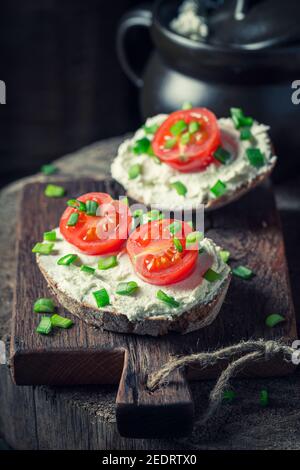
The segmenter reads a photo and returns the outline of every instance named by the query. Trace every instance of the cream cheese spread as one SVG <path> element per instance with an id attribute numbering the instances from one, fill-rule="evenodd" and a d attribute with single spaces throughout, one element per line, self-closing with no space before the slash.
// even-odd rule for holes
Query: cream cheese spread
<path id="1" fill-rule="evenodd" d="M 231 152 L 232 158 L 227 164 L 211 164 L 203 172 L 182 173 L 164 163 L 159 164 L 148 154 L 135 155 L 132 149 L 136 141 L 144 137 L 152 140 L 154 136 L 150 134 L 146 134 L 143 128 L 138 129 L 132 139 L 128 139 L 120 145 L 117 156 L 112 163 L 111 170 L 113 178 L 122 184 L 132 198 L 149 206 L 155 205 L 162 210 L 175 210 L 194 209 L 216 198 L 210 189 L 220 180 L 226 184 L 226 195 L 233 194 L 240 188 L 271 168 L 277 159 L 272 153 L 272 147 L 268 133 L 269 127 L 254 121 L 251 132 L 255 140 L 255 145 L 265 155 L 265 164 L 258 168 L 250 164 L 245 150 L 253 145 L 250 141 L 240 140 L 240 133 L 235 128 L 231 118 L 222 118 L 218 120 L 221 133 L 222 146 Z M 168 115 L 161 114 L 146 120 L 146 126 L 161 125 Z M 134 179 L 130 179 L 128 175 L 129 168 L 135 164 L 141 164 L 141 174 Z M 170 184 L 178 181 L 182 182 L 188 190 L 185 196 L 180 195 Z"/>
<path id="2" fill-rule="evenodd" d="M 94 310 L 98 309 L 92 292 L 105 288 L 110 296 L 110 305 L 106 306 L 105 310 L 124 314 L 131 320 L 137 321 L 147 317 L 157 317 L 162 315 L 169 320 L 190 309 L 196 304 L 208 304 L 222 287 L 228 276 L 230 269 L 219 256 L 220 248 L 216 246 L 212 240 L 205 238 L 200 242 L 201 251 L 194 271 L 184 280 L 178 283 L 166 286 L 158 286 L 149 284 L 140 279 L 136 274 L 127 253 L 123 251 L 118 256 L 118 265 L 108 270 L 97 270 L 98 261 L 102 257 L 87 255 L 81 252 L 72 245 L 65 241 L 57 228 L 57 238 L 54 251 L 49 255 L 38 255 L 40 267 L 56 282 L 58 288 L 74 300 L 89 306 Z M 115 294 L 118 282 L 136 281 L 139 287 L 135 293 L 129 296 Z M 159 289 L 163 290 L 166 294 L 175 298 L 181 305 L 175 309 L 157 298 L 156 294 Z M 58 259 L 67 254 L 77 254 L 79 258 L 78 262 L 69 266 L 57 265 Z M 219 273 L 220 277 L 217 281 L 209 282 L 202 275 L 210 268 Z M 95 273 L 91 275 L 79 269 L 82 263 L 96 269 Z"/>

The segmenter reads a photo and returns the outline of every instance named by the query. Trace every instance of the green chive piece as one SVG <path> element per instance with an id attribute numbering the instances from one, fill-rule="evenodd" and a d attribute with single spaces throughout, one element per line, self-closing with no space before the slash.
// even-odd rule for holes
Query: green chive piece
<path id="1" fill-rule="evenodd" d="M 44 240 L 47 241 L 56 241 L 56 231 L 54 230 L 52 231 L 44 232 L 43 237 Z"/>
<path id="2" fill-rule="evenodd" d="M 125 197 L 121 197 L 121 202 L 126 205 L 128 206 L 129 205 L 129 201 L 127 196 L 123 196 Z"/>
<path id="3" fill-rule="evenodd" d="M 187 249 L 190 245 L 194 245 L 196 243 L 198 243 L 203 240 L 204 236 L 203 232 L 195 231 L 193 232 L 188 234 L 186 238 L 186 245 Z"/>
<path id="4" fill-rule="evenodd" d="M 32 251 L 33 253 L 37 253 L 45 255 L 49 255 L 53 251 L 54 245 L 54 243 L 38 243 L 33 247 Z"/>
<path id="5" fill-rule="evenodd" d="M 179 239 L 175 237 L 174 236 L 173 241 L 177 251 L 180 252 L 184 251 L 183 250 L 183 247 Z"/>
<path id="6" fill-rule="evenodd" d="M 169 139 L 165 141 L 164 146 L 164 148 L 169 149 L 173 148 L 176 144 L 177 143 L 177 139 L 175 137 L 173 138 L 169 138 Z"/>
<path id="7" fill-rule="evenodd" d="M 233 269 L 232 271 L 234 275 L 243 279 L 249 279 L 254 275 L 253 271 L 249 268 L 241 265 Z"/>
<path id="8" fill-rule="evenodd" d="M 141 170 L 142 168 L 140 164 L 135 164 L 131 166 L 128 171 L 128 175 L 129 179 L 134 179 L 138 177 L 141 173 Z"/>
<path id="9" fill-rule="evenodd" d="M 120 295 L 130 295 L 134 293 L 138 288 L 138 284 L 134 281 L 130 281 L 128 282 L 122 282 L 118 284 L 116 289 L 116 293 Z"/>
<path id="10" fill-rule="evenodd" d="M 251 140 L 253 139 L 253 135 L 249 127 L 245 127 L 240 130 L 240 140 Z"/>
<path id="11" fill-rule="evenodd" d="M 182 223 L 180 221 L 176 220 L 170 224 L 168 228 L 170 232 L 170 233 L 174 235 L 180 231 L 181 231 L 182 227 Z"/>
<path id="12" fill-rule="evenodd" d="M 215 158 L 220 162 L 223 164 L 226 164 L 231 158 L 231 154 L 227 150 L 220 146 L 219 146 L 213 154 L 214 158 Z"/>
<path id="13" fill-rule="evenodd" d="M 75 226 L 77 223 L 79 218 L 79 214 L 77 212 L 73 212 L 70 216 L 67 223 L 67 226 Z"/>
<path id="14" fill-rule="evenodd" d="M 86 204 L 84 202 L 74 199 L 70 199 L 72 200 L 68 200 L 67 203 L 68 206 L 76 209 L 82 212 L 86 212 Z"/>
<path id="15" fill-rule="evenodd" d="M 146 134 L 151 134 L 151 135 L 155 134 L 159 127 L 159 125 L 158 124 L 154 124 L 150 126 L 148 126 L 144 125 L 143 128 Z"/>
<path id="16" fill-rule="evenodd" d="M 166 303 L 170 306 L 175 308 L 180 306 L 180 303 L 176 301 L 173 297 L 169 296 L 164 292 L 162 290 L 158 290 L 156 294 L 156 297 L 160 300 Z"/>
<path id="17" fill-rule="evenodd" d="M 66 329 L 70 328 L 74 323 L 72 320 L 61 316 L 57 314 L 55 314 L 50 317 L 51 324 L 54 328 L 55 327 Z"/>
<path id="18" fill-rule="evenodd" d="M 236 393 L 234 391 L 230 390 L 224 390 L 223 395 L 223 400 L 229 403 L 230 403 L 235 399 L 236 395 Z"/>
<path id="19" fill-rule="evenodd" d="M 50 175 L 54 174 L 58 172 L 58 168 L 55 165 L 51 164 L 46 164 L 41 167 L 41 172 L 46 175 Z"/>
<path id="20" fill-rule="evenodd" d="M 148 153 L 151 145 L 151 141 L 146 137 L 145 137 L 138 140 L 134 143 L 133 150 L 134 154 L 139 155 Z"/>
<path id="21" fill-rule="evenodd" d="M 182 110 L 188 110 L 193 108 L 193 106 L 191 102 L 187 101 L 185 101 L 182 106 Z"/>
<path id="22" fill-rule="evenodd" d="M 56 185 L 52 184 L 48 184 L 46 187 L 44 192 L 45 196 L 49 197 L 50 198 L 63 197 L 65 193 L 65 189 L 63 187 Z"/>
<path id="23" fill-rule="evenodd" d="M 222 262 L 227 263 L 230 257 L 230 252 L 226 250 L 221 250 L 220 253 L 220 258 L 224 261 Z"/>
<path id="24" fill-rule="evenodd" d="M 104 258 L 100 258 L 99 262 L 98 263 L 98 269 L 101 270 L 106 270 L 114 267 L 118 265 L 117 257 L 114 255 Z"/>
<path id="25" fill-rule="evenodd" d="M 260 391 L 260 402 L 261 406 L 265 407 L 268 406 L 269 402 L 269 398 L 268 391 L 265 389 L 264 389 Z"/>
<path id="26" fill-rule="evenodd" d="M 189 125 L 188 129 L 190 134 L 194 134 L 196 132 L 200 129 L 200 123 L 196 121 L 191 121 L 189 124 Z"/>
<path id="27" fill-rule="evenodd" d="M 278 324 L 284 322 L 285 320 L 285 319 L 282 315 L 278 314 L 272 314 L 268 316 L 267 316 L 265 320 L 265 325 L 271 328 L 272 328 Z"/>
<path id="28" fill-rule="evenodd" d="M 185 196 L 187 192 L 187 188 L 186 187 L 182 182 L 178 181 L 171 183 L 171 187 L 174 188 L 179 195 Z"/>
<path id="29" fill-rule="evenodd" d="M 219 197 L 225 194 L 227 189 L 227 187 L 225 183 L 224 183 L 220 180 L 216 181 L 218 182 L 209 190 L 217 197 Z"/>
<path id="30" fill-rule="evenodd" d="M 53 300 L 49 298 L 41 298 L 35 301 L 33 308 L 34 312 L 39 313 L 53 313 L 55 309 L 55 306 Z"/>
<path id="31" fill-rule="evenodd" d="M 95 268 L 93 268 L 89 266 L 85 265 L 81 265 L 80 269 L 81 271 L 91 275 L 95 273 Z"/>
<path id="32" fill-rule="evenodd" d="M 214 282 L 220 279 L 221 279 L 221 275 L 213 270 L 212 269 L 208 269 L 203 276 L 208 282 Z"/>
<path id="33" fill-rule="evenodd" d="M 144 213 L 142 209 L 138 209 L 133 212 L 133 217 L 136 218 L 140 218 L 142 217 Z"/>
<path id="34" fill-rule="evenodd" d="M 242 127 L 251 127 L 253 123 L 253 118 L 245 116 L 241 108 L 231 108 L 230 111 L 232 119 L 236 129 L 238 129 Z"/>
<path id="35" fill-rule="evenodd" d="M 142 224 L 157 220 L 161 220 L 165 217 L 164 216 L 158 209 L 154 209 L 142 215 Z"/>
<path id="36" fill-rule="evenodd" d="M 76 261 L 78 260 L 78 255 L 74 254 L 68 254 L 60 258 L 57 262 L 58 266 L 59 265 L 67 266 L 72 264 Z"/>
<path id="37" fill-rule="evenodd" d="M 87 200 L 86 203 L 86 214 L 90 216 L 96 216 L 97 210 L 99 206 L 98 202 L 96 201 L 91 200 Z"/>
<path id="38" fill-rule="evenodd" d="M 93 295 L 99 308 L 109 305 L 110 301 L 108 293 L 106 289 L 104 288 L 103 288 L 98 291 L 93 292 Z"/>
<path id="39" fill-rule="evenodd" d="M 190 140 L 190 136 L 189 132 L 186 132 L 182 134 L 180 140 L 180 142 L 184 145 L 188 144 Z"/>
<path id="40" fill-rule="evenodd" d="M 263 153 L 257 148 L 249 148 L 245 150 L 249 161 L 251 165 L 258 168 L 263 166 L 265 163 L 265 157 Z"/>
<path id="41" fill-rule="evenodd" d="M 187 125 L 185 121 L 181 119 L 174 124 L 172 126 L 170 129 L 171 134 L 175 136 L 177 136 L 187 129 Z"/>
<path id="42" fill-rule="evenodd" d="M 42 316 L 39 324 L 36 329 L 36 332 L 47 335 L 51 332 L 52 326 L 50 318 L 46 316 Z"/>

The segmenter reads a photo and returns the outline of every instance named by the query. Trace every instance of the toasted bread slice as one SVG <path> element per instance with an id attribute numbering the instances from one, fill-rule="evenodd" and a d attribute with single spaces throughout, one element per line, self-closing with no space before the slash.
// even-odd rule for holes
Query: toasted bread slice
<path id="1" fill-rule="evenodd" d="M 148 317 L 138 321 L 132 321 L 124 314 L 120 312 L 96 308 L 86 303 L 80 302 L 64 292 L 53 278 L 49 274 L 40 261 L 39 257 L 37 257 L 37 263 L 49 286 L 59 301 L 66 309 L 89 325 L 114 332 L 156 336 L 164 335 L 170 332 L 177 332 L 183 334 L 205 327 L 214 321 L 219 312 L 227 292 L 231 279 L 231 275 L 229 271 L 213 298 L 207 303 L 200 303 L 189 310 L 171 319 L 162 315 L 158 316 Z"/>

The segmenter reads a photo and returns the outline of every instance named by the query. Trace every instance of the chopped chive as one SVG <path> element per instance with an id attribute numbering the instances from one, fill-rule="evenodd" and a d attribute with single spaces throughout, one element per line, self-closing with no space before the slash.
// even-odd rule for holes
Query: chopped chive
<path id="1" fill-rule="evenodd" d="M 52 252 L 54 247 L 54 243 L 35 243 L 37 244 L 33 247 L 32 252 L 35 253 L 46 255 L 48 255 Z"/>
<path id="2" fill-rule="evenodd" d="M 253 135 L 249 127 L 245 127 L 240 130 L 240 140 L 251 140 L 253 139 Z"/>
<path id="3" fill-rule="evenodd" d="M 74 199 L 70 199 L 72 200 L 68 200 L 67 203 L 68 206 L 76 209 L 82 212 L 85 212 L 86 210 L 86 204 L 84 202 Z"/>
<path id="4" fill-rule="evenodd" d="M 108 293 L 106 289 L 104 288 L 103 288 L 98 291 L 93 292 L 93 295 L 99 308 L 109 305 L 110 301 Z"/>
<path id="5" fill-rule="evenodd" d="M 278 314 L 272 314 L 268 316 L 267 316 L 265 320 L 265 325 L 271 328 L 272 328 L 278 324 L 284 322 L 285 320 L 285 319 L 282 315 Z"/>
<path id="6" fill-rule="evenodd" d="M 36 329 L 36 332 L 47 335 L 51 332 L 52 326 L 50 318 L 46 316 L 42 316 L 39 324 Z"/>
<path id="7" fill-rule="evenodd" d="M 89 267 L 91 266 L 83 265 L 80 268 L 80 270 L 88 274 L 92 274 L 91 275 L 95 273 L 95 268 Z"/>
<path id="8" fill-rule="evenodd" d="M 96 201 L 91 200 L 87 200 L 86 203 L 86 214 L 90 216 L 96 216 L 97 210 L 99 206 L 98 202 Z"/>
<path id="9" fill-rule="evenodd" d="M 230 110 L 232 119 L 236 129 L 238 129 L 242 127 L 251 127 L 253 123 L 253 119 L 250 117 L 246 117 L 243 112 L 241 108 L 231 108 Z"/>
<path id="10" fill-rule="evenodd" d="M 59 265 L 67 266 L 72 264 L 78 259 L 78 255 L 74 254 L 68 254 L 60 258 L 57 262 L 58 266 Z"/>
<path id="11" fill-rule="evenodd" d="M 130 281 L 128 282 L 122 282 L 118 284 L 116 289 L 116 293 L 120 295 L 130 295 L 134 293 L 138 288 L 138 284 L 134 281 Z"/>
<path id="12" fill-rule="evenodd" d="M 149 152 L 151 144 L 151 141 L 146 137 L 140 139 L 135 142 L 133 148 L 133 152 L 137 155 L 146 154 Z"/>
<path id="13" fill-rule="evenodd" d="M 79 218 L 79 214 L 77 212 L 73 212 L 70 216 L 67 223 L 67 226 L 75 226 L 77 223 Z"/>
<path id="14" fill-rule="evenodd" d="M 158 209 L 154 209 L 142 215 L 142 224 L 148 223 L 148 222 L 157 220 L 161 220 L 165 217 L 164 216 Z"/>
<path id="15" fill-rule="evenodd" d="M 196 132 L 200 129 L 200 123 L 196 121 L 191 121 L 189 124 L 189 125 L 188 129 L 190 134 L 192 134 Z"/>
<path id="16" fill-rule="evenodd" d="M 166 140 L 164 144 L 164 148 L 169 149 L 173 148 L 176 144 L 177 143 L 177 139 L 174 137 L 175 138 L 170 138 Z"/>
<path id="17" fill-rule="evenodd" d="M 65 189 L 63 187 L 56 185 L 52 184 L 48 184 L 45 189 L 44 192 L 45 196 L 49 197 L 50 198 L 63 197 L 65 193 Z"/>
<path id="18" fill-rule="evenodd" d="M 172 233 L 174 235 L 180 231 L 181 231 L 182 227 L 182 223 L 180 221 L 176 220 L 170 224 L 168 228 L 171 234 Z"/>
<path id="19" fill-rule="evenodd" d="M 54 230 L 52 231 L 44 232 L 43 237 L 44 240 L 47 241 L 56 241 L 56 231 Z"/>
<path id="20" fill-rule="evenodd" d="M 220 180 L 216 181 L 218 182 L 209 190 L 217 197 L 219 197 L 225 194 L 227 189 L 226 184 L 224 183 Z"/>
<path id="21" fill-rule="evenodd" d="M 241 265 L 233 269 L 232 271 L 234 275 L 243 279 L 249 279 L 254 275 L 253 271 L 249 268 Z"/>
<path id="22" fill-rule="evenodd" d="M 41 167 L 41 172 L 46 175 L 50 175 L 54 174 L 58 172 L 58 168 L 55 165 L 51 164 L 46 164 Z"/>
<path id="23" fill-rule="evenodd" d="M 180 252 L 184 251 L 183 250 L 183 247 L 179 239 L 175 237 L 174 236 L 173 241 L 177 251 Z"/>
<path id="24" fill-rule="evenodd" d="M 203 276 L 208 282 L 214 282 L 220 279 L 221 277 L 221 275 L 213 270 L 212 269 L 208 269 Z"/>
<path id="25" fill-rule="evenodd" d="M 33 308 L 34 312 L 39 313 L 53 313 L 55 309 L 55 306 L 53 300 L 49 298 L 41 298 L 35 301 Z"/>
<path id="26" fill-rule="evenodd" d="M 230 390 L 224 390 L 223 395 L 223 400 L 229 403 L 230 403 L 235 399 L 236 395 L 236 393 L 234 391 Z"/>
<path id="27" fill-rule="evenodd" d="M 170 131 L 172 135 L 177 136 L 187 129 L 187 125 L 185 121 L 181 119 L 171 126 Z"/>
<path id="28" fill-rule="evenodd" d="M 144 124 L 143 128 L 146 134 L 155 134 L 159 127 L 159 125 L 158 124 L 154 124 L 149 126 L 145 125 Z"/>
<path id="29" fill-rule="evenodd" d="M 114 255 L 104 258 L 100 258 L 99 262 L 98 263 L 98 269 L 101 270 L 106 270 L 114 267 L 118 265 L 117 258 L 115 255 Z"/>
<path id="30" fill-rule="evenodd" d="M 180 142 L 184 145 L 188 144 L 190 140 L 190 136 L 189 132 L 186 132 L 182 134 L 180 138 Z"/>
<path id="31" fill-rule="evenodd" d="M 204 238 L 204 234 L 203 233 L 198 231 L 194 231 L 194 232 L 188 234 L 186 238 L 186 245 L 187 249 L 190 245 L 196 244 L 194 243 L 199 243 Z"/>
<path id="32" fill-rule="evenodd" d="M 140 164 L 135 164 L 131 166 L 128 171 L 128 175 L 129 179 L 134 179 L 138 177 L 141 173 L 141 168 L 142 168 Z"/>
<path id="33" fill-rule="evenodd" d="M 55 327 L 66 329 L 70 328 L 74 323 L 72 320 L 61 316 L 57 314 L 55 314 L 50 317 L 51 324 L 54 328 Z"/>
<path id="34" fill-rule="evenodd" d="M 221 250 L 220 253 L 220 258 L 224 261 L 222 262 L 227 263 L 230 257 L 230 252 L 226 250 Z"/>
<path id="35" fill-rule="evenodd" d="M 231 159 L 231 154 L 227 150 L 220 146 L 219 146 L 213 154 L 214 158 L 216 158 L 220 163 L 225 164 Z"/>
<path id="36" fill-rule="evenodd" d="M 187 192 L 187 188 L 186 187 L 182 182 L 178 181 L 171 183 L 171 187 L 174 188 L 179 195 L 185 196 Z"/>
<path id="37" fill-rule="evenodd" d="M 257 148 L 249 148 L 245 150 L 249 161 L 251 165 L 258 168 L 263 166 L 265 163 L 265 157 L 263 153 Z"/>
<path id="38" fill-rule="evenodd" d="M 158 290 L 156 294 L 156 297 L 160 300 L 166 303 L 172 307 L 177 308 L 175 307 L 179 307 L 180 303 L 176 301 L 173 297 L 169 296 L 164 292 L 162 290 Z"/>
<path id="39" fill-rule="evenodd" d="M 138 209 L 133 212 L 133 217 L 136 218 L 140 218 L 142 217 L 144 213 L 142 209 Z"/>
<path id="40" fill-rule="evenodd" d="M 128 198 L 126 195 L 125 197 L 121 197 L 121 202 L 126 205 L 128 206 L 129 204 Z"/>
<path id="41" fill-rule="evenodd" d="M 260 402 L 261 406 L 265 407 L 268 406 L 269 402 L 269 398 L 268 391 L 265 389 L 264 389 L 260 391 Z"/>
<path id="42" fill-rule="evenodd" d="M 193 106 L 191 102 L 187 101 L 185 101 L 182 105 L 182 110 L 188 110 L 193 108 Z"/>

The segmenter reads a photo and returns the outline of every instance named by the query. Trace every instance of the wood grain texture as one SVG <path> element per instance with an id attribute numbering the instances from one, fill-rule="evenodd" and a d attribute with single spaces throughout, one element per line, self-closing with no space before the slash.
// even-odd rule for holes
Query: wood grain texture
<path id="1" fill-rule="evenodd" d="M 233 256 L 233 264 L 245 264 L 254 269 L 256 275 L 251 281 L 233 280 L 228 296 L 219 316 L 213 324 L 203 330 L 183 336 L 174 334 L 164 338 L 137 337 L 100 331 L 86 326 L 83 322 L 77 320 L 75 327 L 68 331 L 59 331 L 49 337 L 38 336 L 34 331 L 38 321 L 36 314 L 32 314 L 32 303 L 38 297 L 49 295 L 46 284 L 35 263 L 31 248 L 34 243 L 41 238 L 43 232 L 57 225 L 64 201 L 44 198 L 43 193 L 44 184 L 32 184 L 25 188 L 19 217 L 17 277 L 12 340 L 12 363 L 15 381 L 19 384 L 31 384 L 118 383 L 124 370 L 118 396 L 117 415 L 121 432 L 125 435 L 152 436 L 165 423 L 176 435 L 175 417 L 181 425 L 185 418 L 191 428 L 193 408 L 187 385 L 182 373 L 171 377 L 170 386 L 150 394 L 144 389 L 145 375 L 164 362 L 172 355 L 212 349 L 249 338 L 274 338 L 285 337 L 288 341 L 296 337 L 295 321 L 288 280 L 281 230 L 271 191 L 265 187 L 261 187 L 231 206 L 206 217 L 210 227 L 206 234 L 231 251 Z M 91 190 L 120 191 L 119 187 L 111 184 L 108 179 L 105 183 L 82 180 L 64 184 L 68 191 L 68 198 Z M 262 376 L 283 375 L 291 371 L 290 365 L 277 360 L 272 363 L 264 362 L 246 371 L 247 375 Z M 288 321 L 272 330 L 264 326 L 265 315 L 274 312 L 283 313 Z M 218 370 L 202 371 L 193 368 L 187 371 L 189 378 L 197 379 L 215 376 Z M 132 424 L 128 429 L 126 425 L 129 410 Z M 176 412 L 176 403 L 181 405 L 182 415 Z M 150 418 L 161 418 L 154 424 Z M 138 410 L 137 416 L 131 413 L 133 409 Z M 149 425 L 143 425 L 149 418 Z M 139 413 L 142 408 L 146 415 Z M 159 410 L 155 416 L 153 409 Z"/>

